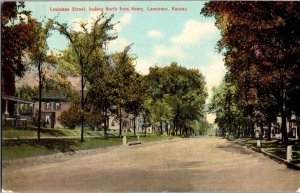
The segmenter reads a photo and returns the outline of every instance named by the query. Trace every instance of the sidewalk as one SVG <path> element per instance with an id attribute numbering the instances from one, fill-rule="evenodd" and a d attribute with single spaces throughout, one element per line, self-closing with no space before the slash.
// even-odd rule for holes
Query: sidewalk
<path id="1" fill-rule="evenodd" d="M 294 160 L 290 161 L 287 160 L 285 155 L 285 160 L 282 155 L 281 157 L 267 151 L 268 148 L 258 147 L 256 145 L 252 144 L 247 144 L 242 141 L 242 139 L 237 139 L 227 138 L 227 140 L 232 141 L 237 144 L 242 146 L 246 146 L 246 147 L 251 149 L 256 152 L 261 153 L 275 161 L 279 163 L 283 163 L 283 164 L 287 165 L 287 167 L 298 170 L 300 170 L 300 163 L 299 161 L 295 163 L 295 161 Z M 283 149 L 281 148 L 277 148 L 278 149 Z M 273 148 L 273 149 L 277 149 L 275 148 Z"/>

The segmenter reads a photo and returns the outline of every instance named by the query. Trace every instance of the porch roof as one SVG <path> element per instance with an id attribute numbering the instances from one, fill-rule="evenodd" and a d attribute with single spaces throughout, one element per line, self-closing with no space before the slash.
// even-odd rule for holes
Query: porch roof
<path id="1" fill-rule="evenodd" d="M 13 96 L 2 95 L 2 99 L 5 100 L 18 102 L 30 104 L 33 104 L 34 102 L 30 100 L 20 98 Z"/>

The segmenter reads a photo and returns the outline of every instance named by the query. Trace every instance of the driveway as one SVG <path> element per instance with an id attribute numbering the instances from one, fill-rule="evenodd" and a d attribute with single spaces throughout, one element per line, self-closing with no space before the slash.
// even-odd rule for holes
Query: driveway
<path id="1" fill-rule="evenodd" d="M 29 164 L 8 166 L 3 169 L 3 186 L 5 190 L 20 191 L 53 191 L 51 192 L 70 191 L 89 192 L 112 191 L 116 192 L 125 191 L 139 191 L 156 192 L 169 191 L 173 192 L 206 191 L 277 191 L 294 192 L 300 188 L 300 172 L 289 168 L 253 151 L 235 144 L 224 139 L 213 137 L 200 137 L 202 138 L 181 139 L 148 143 L 131 147 L 123 146 L 94 151 L 87 153 L 77 154 L 66 159 L 62 157 L 51 161 L 51 156 L 49 156 L 41 162 L 33 162 Z"/>

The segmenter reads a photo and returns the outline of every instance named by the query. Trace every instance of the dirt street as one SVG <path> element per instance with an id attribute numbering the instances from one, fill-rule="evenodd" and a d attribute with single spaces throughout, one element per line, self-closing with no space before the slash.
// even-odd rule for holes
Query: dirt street
<path id="1" fill-rule="evenodd" d="M 162 142 L 148 143 L 131 147 L 123 146 L 105 149 L 86 154 L 81 154 L 75 155 L 69 159 L 56 159 L 55 161 L 27 164 L 22 167 L 16 166 L 9 166 L 3 169 L 3 187 L 6 190 L 19 191 L 53 191 L 51 192 L 70 191 L 89 192 L 112 191 L 116 192 L 125 191 L 141 191 L 154 192 L 170 191 L 175 192 L 186 191 L 273 191 L 285 191 L 294 192 L 300 188 L 300 172 L 289 168 L 253 151 L 219 138 L 211 137 L 204 137 L 200 138 L 172 140 Z"/>

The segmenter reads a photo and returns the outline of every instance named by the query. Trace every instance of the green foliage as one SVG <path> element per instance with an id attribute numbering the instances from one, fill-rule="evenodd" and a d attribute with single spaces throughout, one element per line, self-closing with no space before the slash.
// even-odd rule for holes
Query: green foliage
<path id="1" fill-rule="evenodd" d="M 33 39 L 33 43 L 30 47 L 27 53 L 30 59 L 31 64 L 36 66 L 38 70 L 38 79 L 39 83 L 38 90 L 39 95 L 38 100 L 39 104 L 38 109 L 38 120 L 37 139 L 40 140 L 41 118 L 41 103 L 42 91 L 44 80 L 43 80 L 46 75 L 46 71 L 48 67 L 47 65 L 45 66 L 46 62 L 48 64 L 54 62 L 55 62 L 55 57 L 47 54 L 47 52 L 49 48 L 47 42 L 47 38 L 50 37 L 51 33 L 50 32 L 53 28 L 53 21 L 52 19 L 48 19 L 46 23 L 42 22 L 35 21 L 35 25 L 32 29 L 32 31 L 34 35 Z"/>
<path id="2" fill-rule="evenodd" d="M 227 132 L 230 134 L 235 134 L 235 133 L 241 122 L 242 115 L 241 114 L 240 109 L 238 106 L 239 101 L 237 99 L 237 91 L 235 85 L 229 83 L 224 80 L 219 87 L 215 88 L 213 88 L 213 96 L 211 101 L 209 104 L 209 111 L 216 114 L 217 117 L 215 121 L 218 125 L 221 130 L 221 132 L 224 136 Z"/>
<path id="3" fill-rule="evenodd" d="M 114 14 L 107 18 L 105 13 L 101 13 L 96 20 L 89 23 L 85 22 L 80 22 L 81 31 L 77 31 L 71 30 L 69 26 L 65 23 L 55 22 L 55 26 L 58 31 L 68 39 L 70 43 L 64 55 L 60 58 L 61 62 L 61 66 L 60 71 L 72 70 L 73 75 L 78 75 L 81 80 L 81 109 L 83 112 L 86 110 L 85 106 L 88 99 L 89 93 L 85 94 L 85 89 L 88 89 L 89 84 L 88 79 L 89 72 L 92 72 L 95 66 L 95 59 L 99 59 L 101 64 L 104 58 L 101 56 L 105 55 L 105 46 L 108 42 L 117 38 L 116 35 L 111 33 L 111 29 L 112 31 L 115 25 L 110 22 L 114 16 Z M 80 118 L 81 120 L 81 141 L 84 141 L 83 129 L 84 123 L 84 113 L 82 113 Z"/>
<path id="4" fill-rule="evenodd" d="M 172 118 L 173 115 L 171 106 L 166 102 L 163 100 L 159 100 L 152 103 L 150 107 L 151 116 L 150 114 L 151 121 L 152 120 L 157 123 L 164 122 L 170 122 Z"/>
<path id="5" fill-rule="evenodd" d="M 207 131 L 208 133 L 210 129 L 211 130 L 213 126 L 207 123 L 205 120 L 201 119 L 202 120 L 195 120 L 191 121 L 187 124 L 188 128 L 189 128 L 196 134 L 202 135 L 207 134 Z"/>
<path id="6" fill-rule="evenodd" d="M 28 85 L 24 85 L 18 88 L 16 88 L 16 96 L 19 96 L 21 98 L 31 100 L 37 96 L 38 96 L 38 88 L 36 87 L 33 88 Z"/>
<path id="7" fill-rule="evenodd" d="M 163 118 L 171 121 L 173 125 L 173 132 L 178 130 L 187 132 L 188 121 L 197 120 L 204 116 L 203 112 L 207 94 L 205 87 L 205 81 L 203 76 L 199 70 L 193 69 L 187 69 L 178 65 L 178 64 L 174 62 L 167 66 L 162 68 L 158 67 L 150 68 L 150 73 L 145 78 L 145 83 L 149 97 L 153 101 L 153 105 L 158 107 L 153 109 L 149 109 L 152 118 L 156 118 L 162 116 L 159 114 L 166 114 L 167 116 Z M 160 110 L 164 105 L 167 110 L 165 111 Z M 171 110 L 170 112 L 169 107 Z"/>

